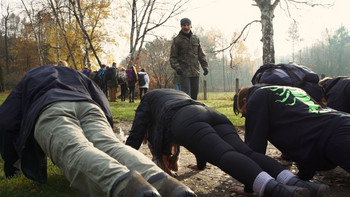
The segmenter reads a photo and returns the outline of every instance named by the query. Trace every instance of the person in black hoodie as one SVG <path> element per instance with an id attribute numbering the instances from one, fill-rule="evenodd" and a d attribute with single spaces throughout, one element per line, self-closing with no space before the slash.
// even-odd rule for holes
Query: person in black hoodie
<path id="1" fill-rule="evenodd" d="M 334 78 L 326 77 L 319 82 L 320 84 L 324 89 L 325 94 L 324 96 L 325 100 L 324 101 L 326 106 L 331 108 L 337 110 L 345 112 L 350 113 L 350 78 L 348 77 L 336 77 Z"/>
<path id="2" fill-rule="evenodd" d="M 245 191 L 256 192 L 261 196 L 308 196 L 310 191 L 311 196 L 326 196 L 330 187 L 326 185 L 302 181 L 275 160 L 269 157 L 251 150 L 241 139 L 237 133 L 234 126 L 227 117 L 201 103 L 194 100 L 188 95 L 182 91 L 171 89 L 158 89 L 147 92 L 136 111 L 134 121 L 128 137 L 126 143 L 136 149 L 139 149 L 145 137 L 151 145 L 155 163 L 156 163 L 168 173 L 173 169 L 177 154 L 172 155 L 173 144 L 184 146 L 196 156 L 198 169 L 203 170 L 208 162 L 218 167 L 245 185 Z"/>
<path id="3" fill-rule="evenodd" d="M 119 141 L 112 130 L 113 122 L 109 104 L 101 89 L 83 73 L 64 66 L 41 66 L 27 72 L 23 79 L 17 84 L 0 108 L 0 152 L 4 162 L 5 177 L 9 178 L 22 171 L 25 176 L 40 183 L 45 183 L 47 179 L 47 155 L 56 166 L 58 166 L 71 185 L 86 196 L 164 196 L 196 196 L 189 188 L 167 174 L 144 155 Z M 15 165 L 20 162 L 20 167 Z"/>
<path id="4" fill-rule="evenodd" d="M 312 178 L 316 171 L 329 170 L 339 166 L 350 173 L 350 131 L 350 115 L 346 113 L 323 107 L 315 102 L 304 90 L 295 87 L 263 85 L 249 87 L 242 88 L 238 95 L 238 105 L 240 111 L 245 118 L 245 139 L 250 148 L 259 153 L 265 154 L 268 141 L 281 151 L 289 156 L 292 160 L 296 162 L 299 170 L 298 175 L 302 180 L 308 180 Z"/>

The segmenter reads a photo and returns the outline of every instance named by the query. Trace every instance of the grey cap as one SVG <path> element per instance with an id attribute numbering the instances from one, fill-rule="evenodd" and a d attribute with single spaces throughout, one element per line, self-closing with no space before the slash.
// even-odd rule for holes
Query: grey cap
<path id="1" fill-rule="evenodd" d="M 180 24 L 183 25 L 187 24 L 191 25 L 191 20 L 188 18 L 183 18 L 182 20 L 181 18 Z"/>

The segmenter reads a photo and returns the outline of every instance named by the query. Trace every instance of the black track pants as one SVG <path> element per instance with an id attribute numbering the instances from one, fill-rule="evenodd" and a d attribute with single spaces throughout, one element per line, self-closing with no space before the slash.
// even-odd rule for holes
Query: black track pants
<path id="1" fill-rule="evenodd" d="M 198 105 L 191 105 L 182 108 L 175 114 L 172 120 L 171 131 L 173 141 L 185 147 L 199 158 L 203 159 L 216 166 L 236 179 L 248 187 L 251 187 L 256 177 L 260 172 L 265 171 L 275 178 L 284 168 L 283 166 L 273 159 L 269 157 L 252 151 L 240 138 L 231 122 L 225 116 L 210 108 Z"/>

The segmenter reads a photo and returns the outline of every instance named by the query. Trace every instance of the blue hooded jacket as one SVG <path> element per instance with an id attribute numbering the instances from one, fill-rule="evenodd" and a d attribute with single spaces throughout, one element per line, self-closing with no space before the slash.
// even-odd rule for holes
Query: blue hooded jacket
<path id="1" fill-rule="evenodd" d="M 42 66 L 28 71 L 21 81 L 17 84 L 0 108 L 0 153 L 5 163 L 4 167 L 5 175 L 8 176 L 12 174 L 14 169 L 13 164 L 19 159 L 21 163 L 21 169 L 25 176 L 35 181 L 42 183 L 47 181 L 46 163 L 47 161 L 46 156 L 34 138 L 34 127 L 42 109 L 49 104 L 60 101 L 88 101 L 96 104 L 102 109 L 112 127 L 113 124 L 111 112 L 109 108 L 109 104 L 107 99 L 101 90 L 97 87 L 95 83 L 82 73 L 68 67 L 58 66 Z"/>

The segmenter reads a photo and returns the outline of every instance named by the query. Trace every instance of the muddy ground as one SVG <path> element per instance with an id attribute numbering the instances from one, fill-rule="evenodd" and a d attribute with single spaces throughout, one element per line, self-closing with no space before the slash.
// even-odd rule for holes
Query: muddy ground
<path id="1" fill-rule="evenodd" d="M 191 153 L 183 147 L 181 147 L 180 162 L 179 169 L 177 173 L 178 175 L 176 178 L 192 189 L 199 197 L 218 197 L 241 196 L 245 195 L 239 195 L 231 191 L 230 188 L 237 187 L 243 187 L 242 184 L 222 171 L 214 165 L 208 164 L 206 169 L 202 171 L 199 171 L 186 167 L 190 164 L 195 164 L 196 160 L 192 153 Z M 313 181 L 329 185 L 331 189 L 331 197 L 350 197 L 350 174 L 339 168 L 333 170 L 319 173 L 315 175 Z M 121 140 L 126 139 L 125 133 L 129 131 L 131 126 L 131 122 L 121 122 L 116 124 L 116 134 Z M 289 162 L 284 160 L 277 160 L 283 165 L 294 173 L 297 173 L 297 169 L 293 162 Z M 277 155 L 281 153 L 276 148 L 269 144 L 267 155 Z M 150 158 L 152 157 L 146 145 L 141 145 L 140 151 Z M 241 129 L 237 129 L 242 138 L 244 131 Z M 252 197 L 257 195 L 248 195 Z"/>

